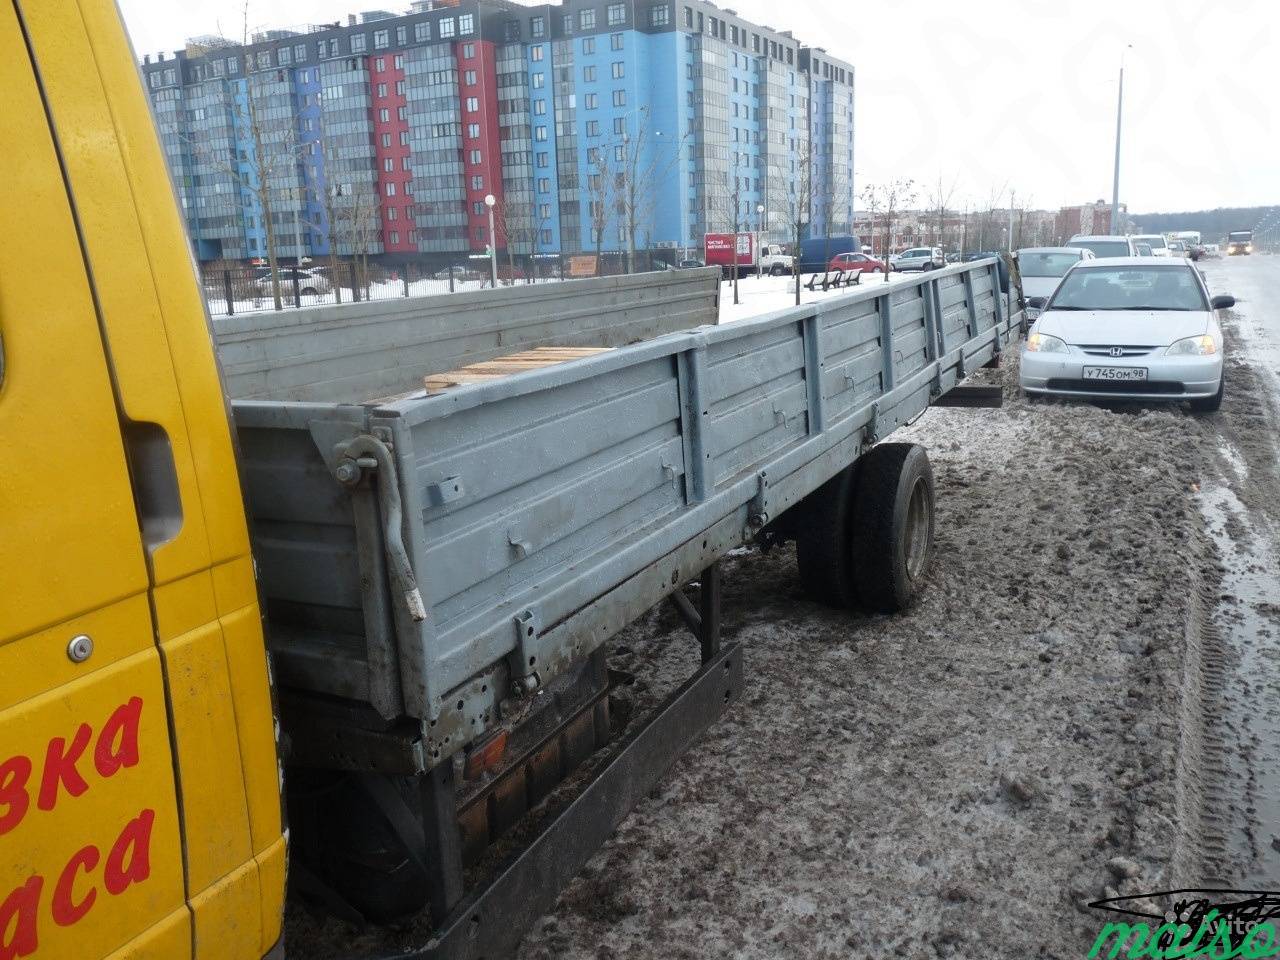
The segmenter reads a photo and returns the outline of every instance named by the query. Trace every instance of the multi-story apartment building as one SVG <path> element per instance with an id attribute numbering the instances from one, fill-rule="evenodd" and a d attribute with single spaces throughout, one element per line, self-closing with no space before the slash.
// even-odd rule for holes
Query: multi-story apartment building
<path id="1" fill-rule="evenodd" d="M 763 229 L 770 240 L 849 232 L 853 220 L 854 69 L 823 51 L 702 0 L 569 0 L 530 7 L 503 0 L 418 0 L 407 15 L 372 10 L 341 23 L 266 32 L 245 46 L 206 36 L 171 56 L 145 57 L 142 68 L 189 228 L 200 259 L 262 257 L 270 243 L 279 256 L 463 254 L 484 251 L 489 241 L 488 196 L 493 196 L 498 248 L 536 254 L 700 246 L 705 231 Z"/>

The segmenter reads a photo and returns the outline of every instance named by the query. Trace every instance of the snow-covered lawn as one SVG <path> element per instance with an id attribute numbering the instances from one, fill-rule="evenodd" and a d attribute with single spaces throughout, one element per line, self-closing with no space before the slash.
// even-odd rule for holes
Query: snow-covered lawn
<path id="1" fill-rule="evenodd" d="M 795 282 L 793 277 L 751 276 L 739 280 L 739 304 L 734 303 L 732 282 L 722 282 L 721 289 L 719 320 L 721 324 L 753 317 L 795 306 Z M 866 274 L 858 285 L 823 291 L 819 283 L 812 292 L 806 288 L 810 275 L 801 276 L 801 303 L 810 303 L 875 287 L 886 286 L 884 276 L 879 274 Z M 889 273 L 889 285 L 919 279 L 921 274 L 915 272 L 905 273 Z"/>

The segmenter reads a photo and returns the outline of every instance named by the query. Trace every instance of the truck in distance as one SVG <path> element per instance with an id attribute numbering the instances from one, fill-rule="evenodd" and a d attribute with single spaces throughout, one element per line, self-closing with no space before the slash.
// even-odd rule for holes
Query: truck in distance
<path id="1" fill-rule="evenodd" d="M 759 272 L 777 276 L 792 272 L 794 261 L 793 257 L 785 253 L 781 245 L 772 243 L 757 243 L 757 234 L 745 231 L 737 233 L 707 233 L 704 238 L 705 262 L 707 266 L 720 266 L 725 276 L 730 278 L 735 268 L 740 276 L 750 273 Z"/>
<path id="2" fill-rule="evenodd" d="M 1228 256 L 1247 255 L 1252 254 L 1252 230 L 1230 232 L 1228 236 L 1227 251 Z"/>

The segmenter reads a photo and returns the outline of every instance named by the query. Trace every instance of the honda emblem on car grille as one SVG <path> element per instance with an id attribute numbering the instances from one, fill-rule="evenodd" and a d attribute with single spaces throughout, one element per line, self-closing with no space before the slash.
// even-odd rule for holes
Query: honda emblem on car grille
<path id="1" fill-rule="evenodd" d="M 1121 357 L 1124 355 L 1124 351 L 1122 347 L 1114 346 L 1109 349 L 1109 354 L 1113 357 Z"/>

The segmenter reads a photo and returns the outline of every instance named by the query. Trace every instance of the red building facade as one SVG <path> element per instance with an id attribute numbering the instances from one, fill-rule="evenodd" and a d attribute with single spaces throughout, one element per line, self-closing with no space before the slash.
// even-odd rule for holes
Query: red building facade
<path id="1" fill-rule="evenodd" d="M 459 96 L 462 121 L 462 148 L 469 244 L 472 251 L 484 251 L 489 241 L 488 212 L 483 198 L 490 193 L 495 197 L 497 248 L 505 248 L 501 213 L 504 199 L 502 176 L 500 131 L 498 120 L 498 94 L 494 43 L 483 39 L 455 43 L 455 57 L 458 64 Z"/>
<path id="2" fill-rule="evenodd" d="M 417 248 L 413 216 L 412 171 L 402 54 L 387 50 L 367 59 L 372 95 L 371 102 L 381 215 L 381 239 L 386 253 L 415 253 Z"/>

